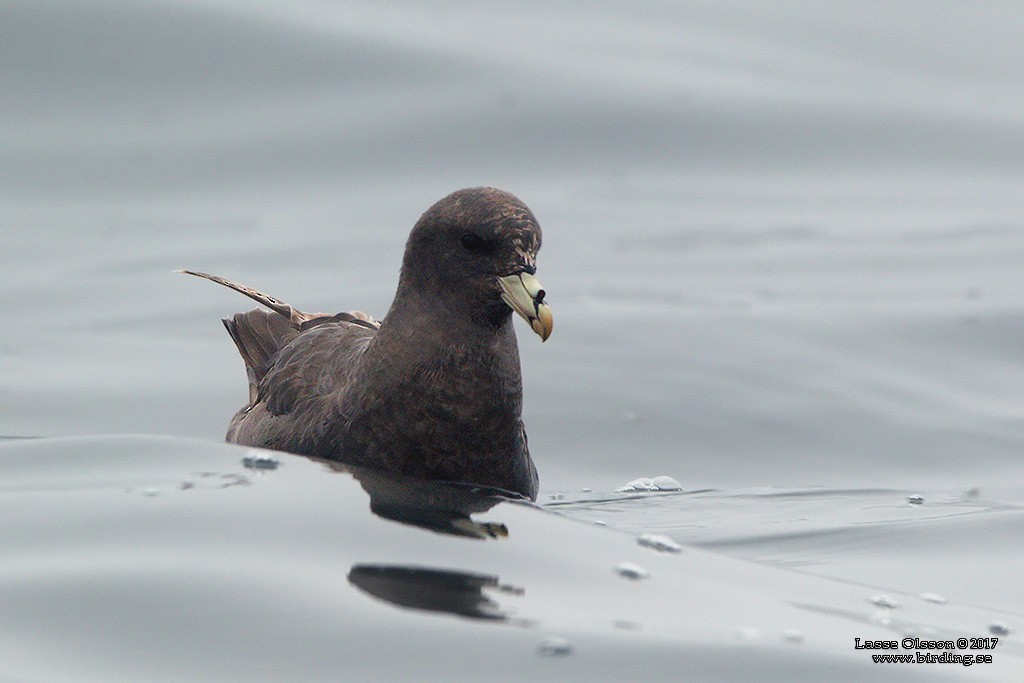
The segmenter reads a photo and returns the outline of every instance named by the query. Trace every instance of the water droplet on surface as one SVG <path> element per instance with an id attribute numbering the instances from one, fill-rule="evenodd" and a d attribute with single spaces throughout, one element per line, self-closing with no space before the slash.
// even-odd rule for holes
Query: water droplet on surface
<path id="1" fill-rule="evenodd" d="M 1005 622 L 997 621 L 989 624 L 988 629 L 993 635 L 1002 636 L 1009 635 L 1010 629 L 1008 625 Z"/>
<path id="2" fill-rule="evenodd" d="M 947 601 L 945 597 L 935 593 L 922 593 L 919 597 L 923 600 L 933 603 L 938 604 L 946 604 Z"/>
<path id="3" fill-rule="evenodd" d="M 885 594 L 878 594 L 869 598 L 869 602 L 875 606 L 889 609 L 898 607 L 900 603 L 890 596 Z"/>
<path id="4" fill-rule="evenodd" d="M 636 564 L 628 562 L 623 562 L 616 566 L 615 571 L 621 576 L 628 579 L 637 580 L 648 578 L 650 575 L 649 571 Z"/>
<path id="5" fill-rule="evenodd" d="M 667 536 L 655 534 L 646 533 L 639 536 L 637 540 L 640 545 L 651 548 L 655 550 L 663 552 L 680 553 L 683 548 L 676 542 Z"/>
<path id="6" fill-rule="evenodd" d="M 800 631 L 796 629 L 784 629 L 781 634 L 782 637 L 785 641 L 795 643 L 801 643 L 804 639 L 804 634 Z"/>
<path id="7" fill-rule="evenodd" d="M 545 656 L 563 656 L 571 654 L 573 647 L 569 641 L 558 637 L 550 636 L 543 639 L 538 646 L 538 653 Z"/>
<path id="8" fill-rule="evenodd" d="M 920 495 L 915 494 L 913 495 L 907 496 L 907 502 L 912 505 L 922 505 L 924 502 L 924 497 Z"/>

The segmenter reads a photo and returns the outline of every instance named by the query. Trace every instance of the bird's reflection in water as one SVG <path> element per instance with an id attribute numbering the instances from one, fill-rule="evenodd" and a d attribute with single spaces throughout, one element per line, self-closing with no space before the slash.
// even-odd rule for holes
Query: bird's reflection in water
<path id="1" fill-rule="evenodd" d="M 502 501 L 526 501 L 520 496 L 505 491 L 470 485 L 431 482 L 401 477 L 378 471 L 329 461 L 321 461 L 331 470 L 350 473 L 369 495 L 371 511 L 382 518 L 423 528 L 434 532 L 478 539 L 505 539 L 510 534 L 506 525 L 499 522 L 473 520 L 471 515 L 488 511 Z M 510 617 L 510 611 L 502 607 L 496 597 L 523 595 L 524 589 L 500 583 L 498 576 L 455 570 L 405 565 L 355 564 L 348 574 L 349 582 L 366 593 L 399 607 L 446 613 L 471 618 L 527 626 L 529 621 Z"/>
<path id="2" fill-rule="evenodd" d="M 411 566 L 358 564 L 353 566 L 348 575 L 348 581 L 369 594 L 397 606 L 452 614 L 464 617 L 500 621 L 510 621 L 509 613 L 485 591 L 519 595 L 524 591 L 520 588 L 500 584 L 498 577 L 468 572 Z M 524 620 L 510 620 L 514 623 L 525 625 Z"/>

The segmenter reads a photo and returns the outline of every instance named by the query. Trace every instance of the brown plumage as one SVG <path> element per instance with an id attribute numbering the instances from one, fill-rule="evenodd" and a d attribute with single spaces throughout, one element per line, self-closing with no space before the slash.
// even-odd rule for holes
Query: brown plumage
<path id="1" fill-rule="evenodd" d="M 552 317 L 535 273 L 535 257 L 541 243 L 541 231 L 530 209 L 513 195 L 489 187 L 457 191 L 434 204 L 416 223 L 407 242 L 398 288 L 388 315 L 379 323 L 363 313 L 307 314 L 262 293 L 218 277 L 190 271 L 181 271 L 218 282 L 257 300 L 273 312 L 256 309 L 223 321 L 245 362 L 250 386 L 250 401 L 231 419 L 227 441 L 294 452 L 431 480 L 468 482 L 504 489 L 535 500 L 538 482 L 521 419 L 522 396 L 520 366 L 511 313 L 516 310 L 544 340 L 551 333 Z"/>

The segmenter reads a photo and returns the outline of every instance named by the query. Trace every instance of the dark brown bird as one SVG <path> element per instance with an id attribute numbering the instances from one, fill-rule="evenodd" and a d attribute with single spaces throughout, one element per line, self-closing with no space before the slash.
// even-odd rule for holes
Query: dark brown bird
<path id="1" fill-rule="evenodd" d="M 230 287 L 269 307 L 235 315 L 223 321 L 245 362 L 250 386 L 250 401 L 232 419 L 226 437 L 229 442 L 293 452 L 432 480 L 466 482 L 504 489 L 535 500 L 539 481 L 521 419 L 522 387 L 517 343 L 511 320 L 512 310 L 521 315 L 544 341 L 552 331 L 552 316 L 535 273 L 535 258 L 541 244 L 541 230 L 532 212 L 515 196 L 492 187 L 460 190 L 437 202 L 419 219 L 408 238 L 396 295 L 387 316 L 379 323 L 364 313 L 307 314 L 262 293 L 213 275 L 183 271 Z"/>

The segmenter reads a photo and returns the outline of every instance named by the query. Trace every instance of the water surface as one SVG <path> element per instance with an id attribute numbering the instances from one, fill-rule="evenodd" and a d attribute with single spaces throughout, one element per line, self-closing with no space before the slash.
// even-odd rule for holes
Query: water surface
<path id="1" fill-rule="evenodd" d="M 985 635 L 994 621 L 1010 627 L 990 667 L 887 665 L 886 675 L 1020 679 L 1020 506 L 1024 501 L 1024 372 L 1018 341 L 1024 331 L 1024 58 L 1018 47 L 1023 11 L 1011 4 L 883 4 L 847 9 L 789 0 L 766 7 L 743 2 L 519 5 L 403 2 L 377 8 L 342 2 L 16 2 L 0 11 L 0 295 L 6 303 L 0 340 L 0 436 L 47 438 L 2 444 L 5 531 L 21 545 L 4 556 L 5 595 L 15 596 L 1 658 L 13 678 L 108 678 L 116 664 L 147 679 L 189 674 L 223 679 L 261 669 L 272 677 L 345 669 L 357 678 L 431 670 L 441 641 L 520 679 L 575 662 L 592 678 L 642 660 L 655 678 L 663 657 L 682 657 L 698 678 L 746 678 L 763 669 L 787 681 L 811 659 L 833 678 L 878 676 L 852 638 L 929 628 L 965 636 Z M 543 346 L 522 328 L 525 415 L 547 511 L 506 504 L 510 542 L 447 537 L 372 516 L 350 476 L 291 461 L 274 472 L 250 472 L 219 445 L 226 423 L 247 395 L 242 364 L 218 320 L 249 305 L 231 292 L 170 273 L 182 267 L 223 274 L 308 310 L 386 312 L 396 283 L 404 238 L 422 210 L 453 189 L 485 183 L 513 191 L 531 206 L 546 232 L 538 267 L 558 324 Z M 359 587 L 391 585 L 390 564 L 462 572 L 461 603 L 485 611 L 522 602 L 501 586 L 524 586 L 537 610 L 516 608 L 504 622 L 396 607 Z M 680 480 L 683 493 L 625 497 L 614 490 L 634 478 L 659 474 Z M 662 533 L 685 545 L 683 556 L 632 557 L 637 533 Z M 173 488 L 200 471 L 244 476 L 250 484 L 212 490 Z M 573 642 L 573 654 L 550 658 L 535 651 L 549 635 Z M 613 571 L 623 561 L 646 567 L 652 581 L 628 582 Z M 629 630 L 613 623 L 643 621 L 651 604 L 663 627 Z M 324 551 L 331 529 L 344 529 L 348 550 Z M 340 605 L 363 621 L 333 622 L 326 605 Z M 869 599 L 883 593 L 902 605 L 882 614 Z M 301 641 L 304 667 L 276 655 Z M 388 641 L 415 622 L 422 641 Z M 66 657 L 46 656 L 59 634 Z M 451 575 L 415 575 L 450 587 Z M 612 593 L 618 602 L 577 611 Z"/>

